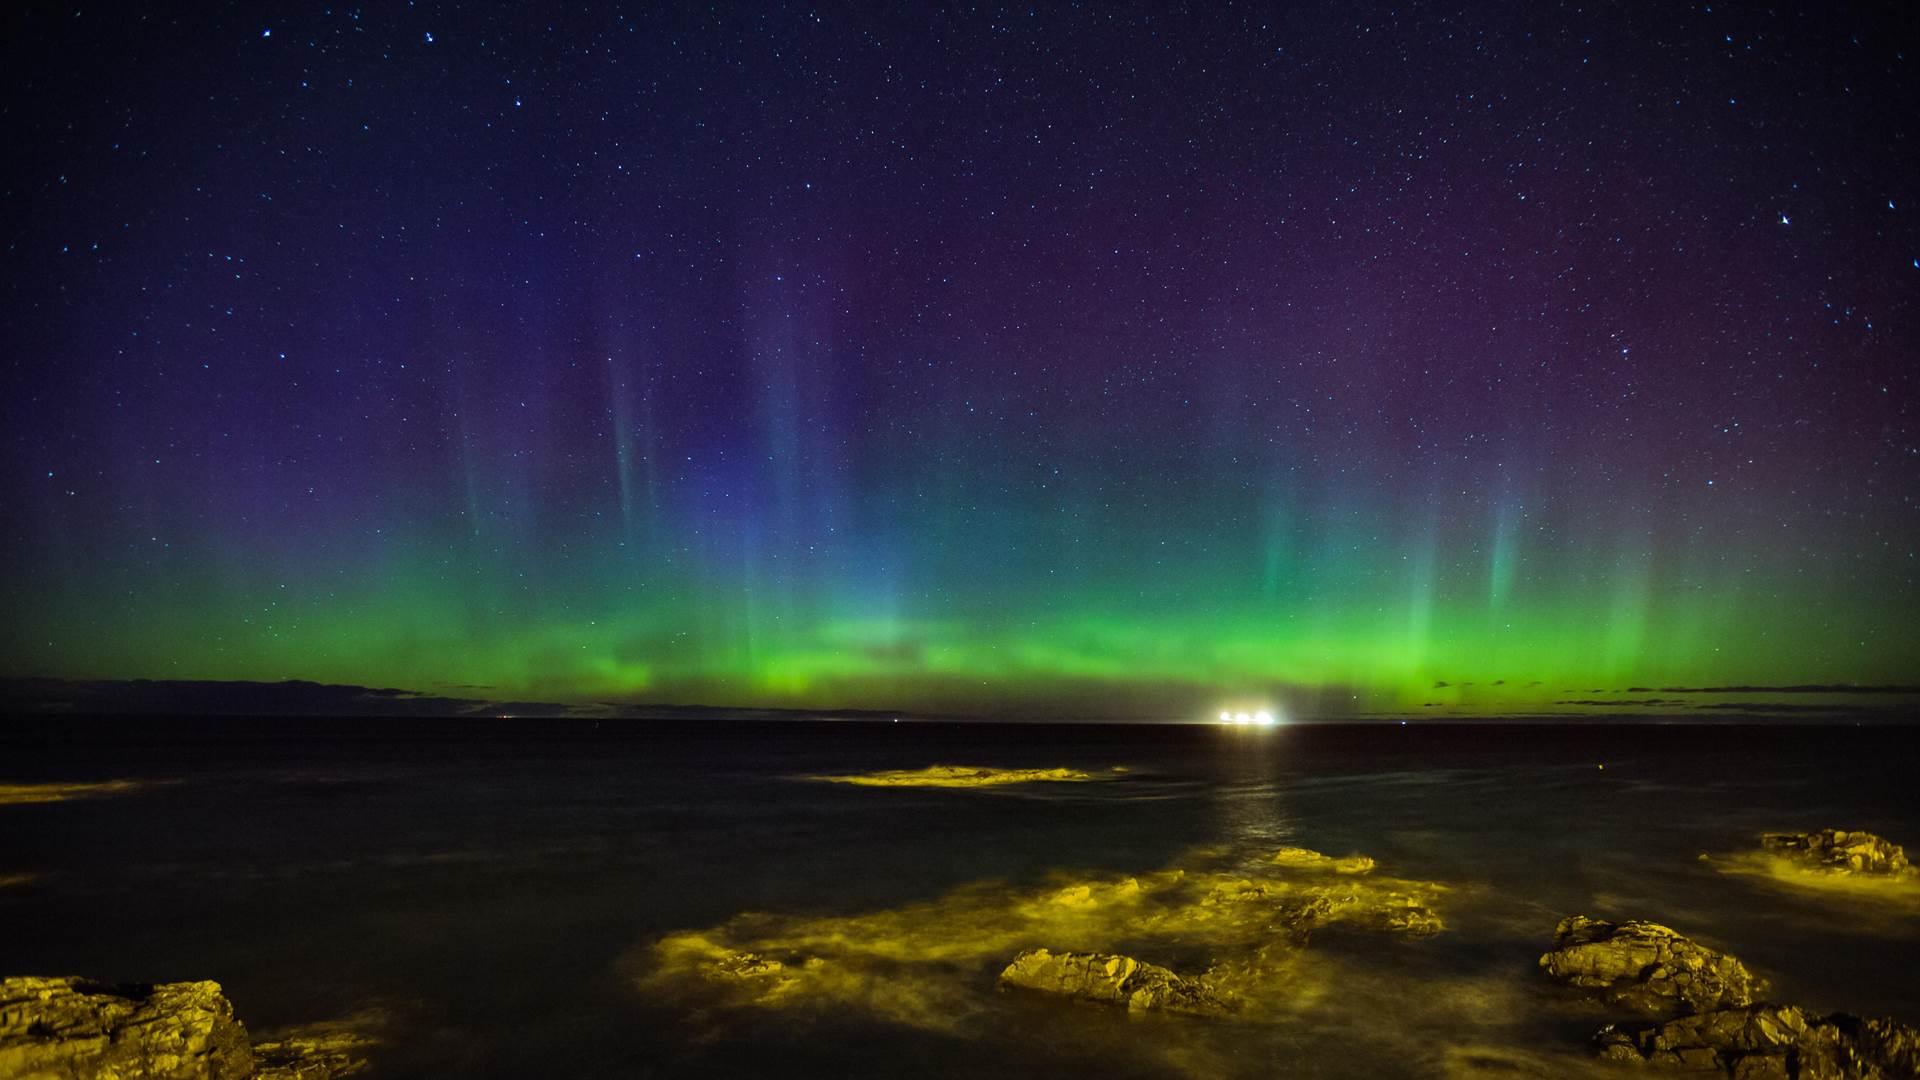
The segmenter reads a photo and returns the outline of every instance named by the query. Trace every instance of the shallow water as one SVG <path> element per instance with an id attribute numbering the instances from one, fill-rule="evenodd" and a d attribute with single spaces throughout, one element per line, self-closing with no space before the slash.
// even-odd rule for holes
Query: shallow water
<path id="1" fill-rule="evenodd" d="M 0 971 L 147 981 L 217 978 L 256 1031 L 379 1007 L 391 1018 L 372 1076 L 1030 1075 L 1219 1076 L 1569 1075 L 1586 1069 L 1584 1038 L 1608 1016 L 1578 995 L 1542 983 L 1534 964 L 1563 914 L 1653 918 L 1739 956 L 1772 980 L 1779 1000 L 1920 1022 L 1920 905 L 1913 896 L 1806 889 L 1699 855 L 1747 852 L 1760 830 L 1850 826 L 1920 846 L 1914 728 L 1303 725 L 1264 733 L 1223 728 L 727 722 L 600 725 L 570 721 L 10 721 L 0 743 L 0 893 Z M 995 992 L 999 916 L 1067 884 L 1254 861 L 1287 844 L 1375 858 L 1378 876 L 1446 887 L 1435 905 L 1448 930 L 1426 939 L 1335 926 L 1301 949 L 1272 1008 L 1253 1021 L 1161 1017 Z M 738 933 L 744 924 L 786 935 L 908 926 L 903 942 L 951 926 L 940 960 L 874 959 L 874 941 L 836 943 L 859 972 L 853 991 L 756 1005 L 661 976 L 658 943 L 686 931 Z M 805 781 L 807 775 L 921 768 L 935 763 L 1086 770 L 1099 780 L 972 789 L 873 788 Z M 35 803 L 15 788 L 114 780 L 139 783 Z M 1206 942 L 1141 957 L 1188 971 L 1217 960 Z M 1072 933 L 1127 935 L 1126 922 L 1092 915 Z"/>

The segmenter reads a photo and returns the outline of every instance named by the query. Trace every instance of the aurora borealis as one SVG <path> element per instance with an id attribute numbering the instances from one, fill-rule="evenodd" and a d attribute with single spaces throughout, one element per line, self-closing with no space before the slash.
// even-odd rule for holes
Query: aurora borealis
<path id="1" fill-rule="evenodd" d="M 0 675 L 66 678 L 309 679 L 469 697 L 1164 716 L 1251 694 L 1309 712 L 1530 709 L 1638 688 L 1920 683 L 1915 372 L 1920 256 L 1914 15 L 1899 4 L 1762 10 L 1740 5 L 1327 5 L 1161 11 L 1158 5 L 949 10 L 773 5 L 650 11 L 281 6 L 139 16 L 28 5 L 7 15 L 7 257 Z"/>

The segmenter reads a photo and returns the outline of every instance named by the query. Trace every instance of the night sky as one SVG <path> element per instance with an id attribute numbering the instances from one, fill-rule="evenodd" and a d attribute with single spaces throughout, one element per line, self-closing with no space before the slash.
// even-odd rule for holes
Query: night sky
<path id="1" fill-rule="evenodd" d="M 6 13 L 4 366 L 0 674 L 73 678 L 311 679 L 473 697 L 1158 715 L 1268 699 L 1308 712 L 1529 708 L 1634 687 L 1920 682 L 1920 440 L 1915 413 L 1920 225 L 1916 18 L 1910 6 L 1336 4 L 957 8 L 773 5 L 650 11 L 236 5 L 175 15 L 27 4 Z"/>

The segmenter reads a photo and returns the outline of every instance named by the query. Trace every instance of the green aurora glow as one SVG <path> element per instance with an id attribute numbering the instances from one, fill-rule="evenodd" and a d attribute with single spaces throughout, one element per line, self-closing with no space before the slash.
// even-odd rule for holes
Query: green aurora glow
<path id="1" fill-rule="evenodd" d="M 647 567 L 611 538 L 558 544 L 564 558 L 514 556 L 481 540 L 435 543 L 387 542 L 373 558 L 328 560 L 326 543 L 308 549 L 315 568 L 224 562 L 167 547 L 142 574 L 89 593 L 77 577 L 44 585 L 39 650 L 13 636 L 41 673 L 75 677 L 308 679 L 512 698 L 989 711 L 1080 711 L 1095 715 L 1180 715 L 1228 699 L 1262 698 L 1315 714 L 1409 710 L 1435 703 L 1493 712 L 1544 707 L 1591 691 L 1660 686 L 1901 681 L 1914 654 L 1913 631 L 1868 590 L 1845 588 L 1850 575 L 1818 573 L 1832 558 L 1739 558 L 1703 539 L 1686 559 L 1661 561 L 1645 549 L 1535 544 L 1497 522 L 1481 536 L 1393 541 L 1367 529 L 1232 545 L 1233 525 L 1168 515 L 1169 528 L 1078 561 L 1037 558 L 995 570 L 987 553 L 953 546 L 928 580 L 973 582 L 971 589 L 911 589 L 907 573 L 844 550 L 816 551 L 812 577 L 780 577 L 777 558 L 717 547 L 682 563 Z"/>
<path id="2" fill-rule="evenodd" d="M 508 12 L 314 11 L 264 23 L 238 9 L 102 24 L 22 10 L 33 50 L 8 188 L 17 198 L 0 392 L 0 677 L 315 680 L 473 699 L 1183 717 L 1259 700 L 1303 714 L 1581 711 L 1674 687 L 1920 684 L 1920 447 L 1915 425 L 1920 199 L 1912 184 L 1916 80 L 1891 23 L 1760 8 L 1356 17 L 1349 5 L 1304 6 L 1270 21 L 1214 8 L 1140 22 L 1079 6 L 930 27 L 882 11 L 725 8 L 572 14 L 530 34 Z"/>

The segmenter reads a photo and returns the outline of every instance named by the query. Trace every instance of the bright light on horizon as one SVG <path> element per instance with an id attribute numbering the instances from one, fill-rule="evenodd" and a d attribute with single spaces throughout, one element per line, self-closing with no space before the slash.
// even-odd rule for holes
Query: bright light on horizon
<path id="1" fill-rule="evenodd" d="M 1224 725 L 1238 726 L 1277 727 L 1280 721 L 1275 711 L 1266 708 L 1253 711 L 1223 711 L 1219 713 L 1219 722 Z"/>

